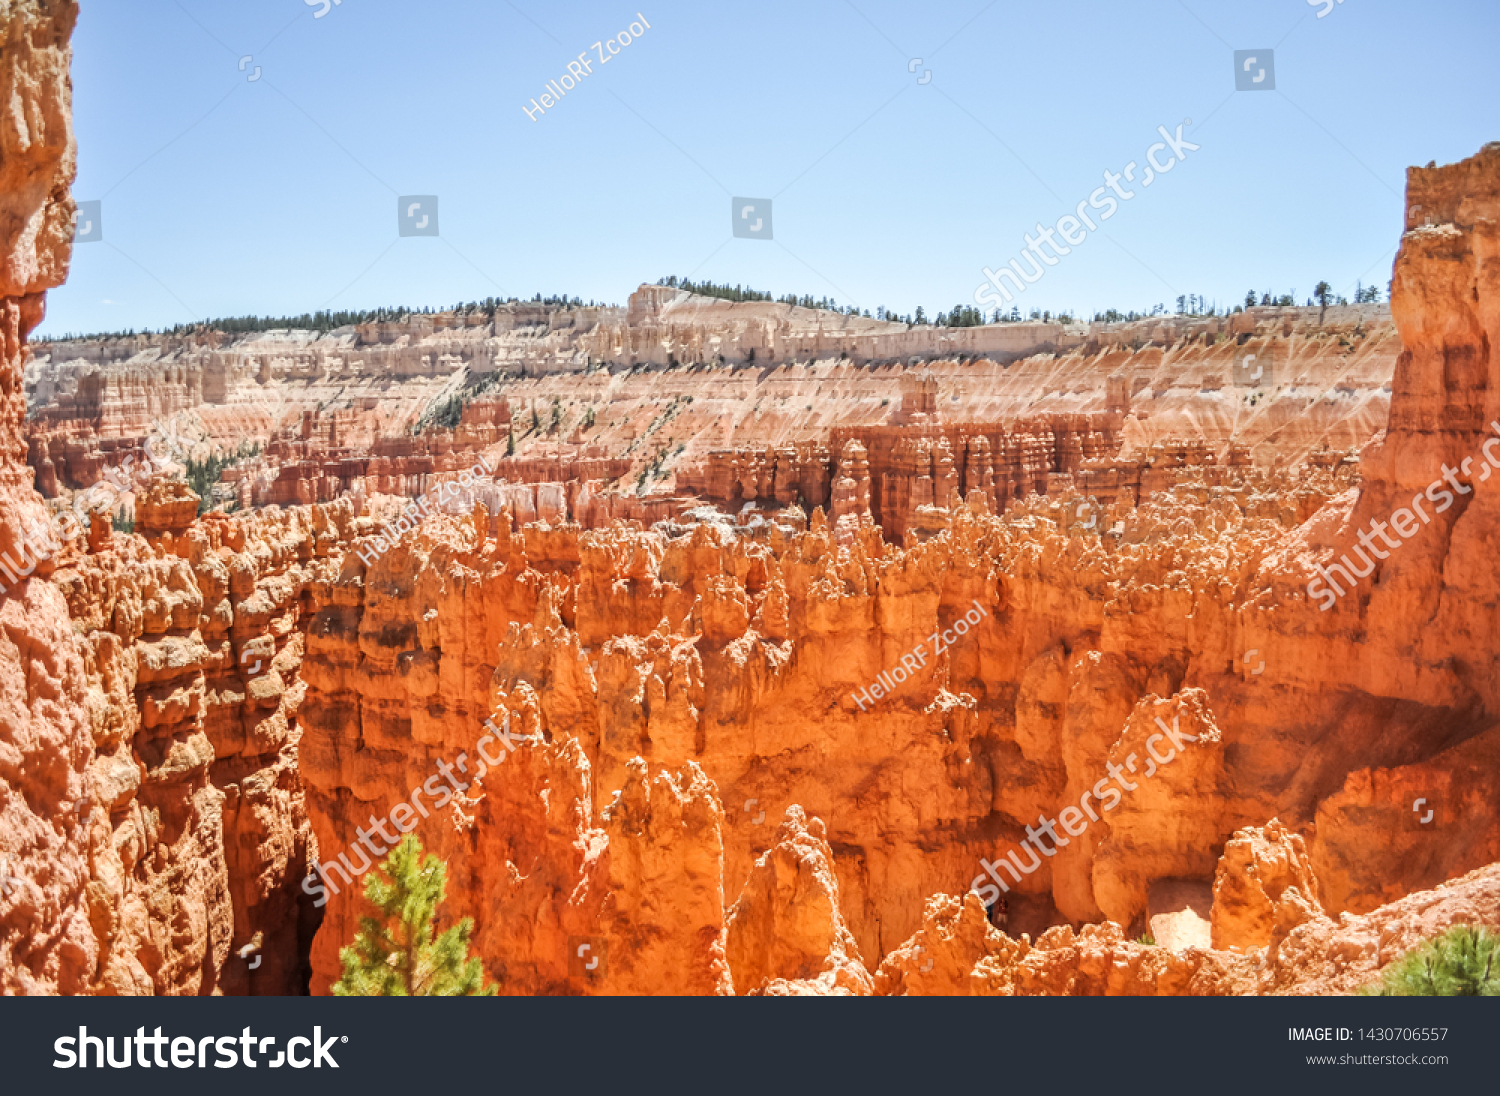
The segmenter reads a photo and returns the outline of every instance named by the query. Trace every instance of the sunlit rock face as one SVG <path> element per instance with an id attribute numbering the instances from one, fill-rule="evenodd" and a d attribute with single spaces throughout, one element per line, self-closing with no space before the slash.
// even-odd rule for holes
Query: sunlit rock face
<path id="1" fill-rule="evenodd" d="M 27 356 L 26 337 L 42 318 L 45 292 L 65 279 L 71 248 L 73 202 L 68 191 L 76 169 L 71 116 L 70 37 L 77 14 L 76 3 L 21 2 L 7 7 L 0 53 L 0 86 L 8 108 L 0 113 L 0 558 L 14 565 L 0 600 L 0 828 L 0 872 L 6 876 L 0 896 L 0 993 L 85 993 L 95 979 L 101 951 L 96 921 L 107 918 L 110 904 L 95 898 L 91 887 L 92 851 L 108 847 L 103 820 L 89 815 L 89 767 L 94 751 L 86 693 L 83 654 L 73 632 L 63 596 L 48 580 L 59 545 L 25 463 L 23 372 Z"/>
<path id="2" fill-rule="evenodd" d="M 1448 646 L 1427 670 L 1409 663 L 1420 620 L 1376 618 L 1386 585 L 1340 598 L 1328 612 L 1308 590 L 1323 545 L 1383 488 L 1379 459 L 1362 478 L 1356 464 L 1317 456 L 1284 473 L 1184 455 L 1153 491 L 1136 479 L 1091 522 L 1075 521 L 1078 488 L 1059 478 L 1021 501 L 995 497 L 999 469 L 931 444 L 910 482 L 922 482 L 924 535 L 893 540 L 875 522 L 872 462 L 863 437 L 826 451 L 773 448 L 707 465 L 705 491 L 748 513 L 651 530 L 518 527 L 509 512 L 422 531 L 405 556 L 388 556 L 326 595 L 344 641 L 329 649 L 328 710 L 351 711 L 385 743 L 435 743 L 373 802 L 377 814 L 443 756 L 470 749 L 493 710 L 535 728 L 539 748 L 567 745 L 589 772 L 568 782 L 579 820 L 650 774 L 700 766 L 721 804 L 722 896 L 731 918 L 704 921 L 699 962 L 711 970 L 723 951 L 736 992 L 859 992 L 866 972 L 917 940 L 933 896 L 986 890 L 982 863 L 1023 848 L 1033 830 L 1120 773 L 1119 801 L 1073 836 L 1016 859 L 1030 870 L 1003 873 L 1006 931 L 1036 939 L 1029 961 L 1006 944 L 975 943 L 962 992 L 1255 992 L 1263 966 L 1239 958 L 1331 913 L 1363 913 L 1497 859 L 1495 808 L 1466 793 L 1461 775 L 1494 763 L 1486 670 Z M 775 820 L 794 806 L 820 822 L 838 887 L 787 883 L 799 923 L 824 925 L 819 964 L 754 945 L 763 874 L 779 863 Z M 1179 880 L 1215 897 L 1211 923 L 1231 952 L 1193 957 L 1127 943 L 1142 927 L 1153 886 Z M 1424 788 L 1464 830 L 1439 841 L 1403 819 Z M 536 933 L 504 910 L 470 899 L 463 910 L 507 939 Z M 807 460 L 828 463 L 821 487 L 837 521 L 805 512 Z M 369 782 L 321 769 L 319 796 L 358 788 L 363 822 Z M 547 924 L 577 914 L 578 884 L 558 881 Z M 1284 851 L 1242 851 L 1235 834 L 1266 826 Z M 359 758 L 347 721 L 326 729 L 337 757 Z M 920 992 L 922 958 L 903 981 L 888 970 L 872 986 Z M 1122 928 L 1085 930 L 1086 948 L 1054 926 L 1111 920 Z M 1398 263 L 1397 316 L 1404 316 L 1412 242 Z M 555 805 L 555 786 L 541 781 L 521 793 Z M 948 476 L 967 491 L 939 500 L 934 486 Z M 502 869 L 489 858 L 469 868 L 487 878 Z M 1410 389 L 1399 377 L 1391 398 L 1399 410 Z M 535 861 L 529 848 L 501 874 Z M 559 984 L 527 975 L 516 988 Z M 1169 751 L 1164 725 L 1184 739 Z M 972 608 L 978 623 L 953 631 Z"/>
<path id="3" fill-rule="evenodd" d="M 511 994 L 1205 994 L 1349 992 L 1409 946 L 1454 922 L 1500 923 L 1495 598 L 1493 467 L 1500 467 L 1495 365 L 1500 150 L 1413 173 L 1392 305 L 1089 325 L 1024 324 L 949 331 L 641 287 L 623 309 L 512 305 L 328 332 L 158 336 L 52 345 L 32 361 L 25 340 L 69 260 L 73 158 L 67 72 L 74 5 L 23 0 L 7 9 L 0 86 L 18 108 L 0 127 L 0 837 L 0 991 L 16 993 L 212 994 L 328 992 L 362 913 L 364 878 L 401 832 L 413 832 L 449 866 L 444 925 L 468 916 L 487 974 Z M 185 458 L 246 449 L 203 499 L 186 482 Z M 134 517 L 130 531 L 82 512 L 87 487 L 128 467 L 107 507 Z M 1265 385 L 1238 375 L 1248 352 L 1270 363 Z M 1381 520 L 1402 543 L 1359 537 Z"/>

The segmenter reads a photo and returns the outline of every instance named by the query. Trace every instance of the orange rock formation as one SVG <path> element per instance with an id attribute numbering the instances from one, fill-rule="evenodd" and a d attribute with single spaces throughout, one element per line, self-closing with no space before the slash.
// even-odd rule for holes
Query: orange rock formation
<path id="1" fill-rule="evenodd" d="M 1500 289 L 1491 269 L 1500 214 L 1500 145 L 1459 164 L 1411 171 L 1408 196 L 1431 220 L 1402 237 L 1391 312 L 1275 310 L 1117 325 L 918 329 L 776 305 L 740 306 L 642 286 L 625 310 L 512 306 L 328 333 L 201 334 L 57 344 L 28 368 L 26 337 L 67 268 L 73 161 L 67 70 L 75 4 L 20 0 L 9 20 L 0 78 L 29 94 L 26 126 L 0 119 L 0 559 L 26 572 L 0 594 L 0 870 L 0 990 L 12 993 L 326 993 L 363 908 L 361 874 L 408 828 L 449 864 L 447 920 L 470 916 L 487 974 L 511 994 L 1272 994 L 1349 992 L 1417 942 L 1456 922 L 1500 924 L 1500 814 L 1490 785 L 1500 759 L 1493 467 L 1500 467 Z M 155 468 L 161 416 L 188 415 L 194 445 L 266 443 L 226 478 L 242 512 L 198 514 L 200 498 L 169 473 L 131 489 L 132 533 L 102 519 L 62 544 L 39 493 L 66 498 L 130 456 Z M 391 522 L 485 457 L 496 473 L 387 542 Z M 1265 386 L 1235 376 L 1249 351 L 1272 363 Z M 458 414 L 414 435 L 423 408 Z M 371 394 L 380 377 L 401 379 L 396 397 Z M 1159 924 L 1160 947 L 1133 941 Z"/>

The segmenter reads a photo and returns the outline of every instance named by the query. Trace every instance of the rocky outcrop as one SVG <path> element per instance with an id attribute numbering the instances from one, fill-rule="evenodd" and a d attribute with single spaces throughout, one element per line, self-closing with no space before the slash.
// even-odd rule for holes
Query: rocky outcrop
<path id="1" fill-rule="evenodd" d="M 747 505 L 826 507 L 834 500 L 835 483 L 850 482 L 834 509 L 835 522 L 851 512 L 857 517 L 867 513 L 888 539 L 902 544 L 910 532 L 929 537 L 944 523 L 931 512 L 947 509 L 954 500 L 978 494 L 998 513 L 1010 500 L 1058 489 L 1054 479 L 1069 483 L 1085 461 L 1114 456 L 1118 450 L 1119 419 L 1110 415 L 1064 417 L 1007 424 L 941 424 L 936 413 L 918 412 L 912 425 L 833 428 L 828 448 L 805 446 L 762 451 L 738 450 L 710 452 L 704 469 L 678 474 L 678 489 L 698 493 L 733 512 Z M 837 462 L 830 459 L 830 450 L 840 455 Z"/>
<path id="2" fill-rule="evenodd" d="M 1287 928 L 1323 915 L 1318 886 L 1302 835 L 1288 832 L 1278 821 L 1274 819 L 1263 828 L 1248 828 L 1237 833 L 1227 844 L 1214 876 L 1212 938 L 1215 947 L 1221 949 L 1267 949 L 1280 928 L 1282 936 Z"/>
<path id="3" fill-rule="evenodd" d="M 745 993 L 757 995 L 870 995 L 872 982 L 839 907 L 839 890 L 823 823 L 814 817 L 809 824 L 800 806 L 790 807 L 771 848 L 758 859 L 744 890 L 730 914 L 728 949 L 730 963 Z"/>
<path id="4" fill-rule="evenodd" d="M 70 259 L 73 205 L 69 190 L 77 165 L 71 119 L 70 36 L 77 17 L 76 3 L 20 0 L 10 6 L 1 25 L 0 92 L 7 108 L 0 114 L 0 555 L 16 563 L 29 559 L 32 572 L 0 595 L 0 863 L 0 991 L 9 994 L 83 993 L 92 985 L 99 958 L 96 923 L 111 916 L 110 904 L 93 884 L 92 854 L 106 845 L 106 829 L 91 809 L 90 764 L 93 754 L 84 677 L 84 655 L 74 638 L 64 598 L 46 579 L 60 546 L 25 465 L 23 374 L 28 352 L 27 337 L 43 316 L 45 291 L 63 282 Z"/>
<path id="5" fill-rule="evenodd" d="M 725 995 L 734 993 L 726 942 L 721 836 L 724 815 L 713 784 L 696 764 L 689 763 L 679 780 L 666 771 L 647 782 L 645 762 L 636 760 L 618 797 L 601 813 L 607 844 L 599 929 L 605 939 L 609 967 L 596 991 L 617 995 Z"/>
<path id="6" fill-rule="evenodd" d="M 699 298 L 658 287 L 641 287 L 650 304 L 622 310 L 510 305 L 361 325 L 326 333 L 277 331 L 233 338 L 214 331 L 48 343 L 26 378 L 35 424 L 29 461 L 45 494 L 86 485 L 126 447 L 206 441 L 230 449 L 283 431 L 284 447 L 269 446 L 235 482 L 254 484 L 241 503 L 290 505 L 332 500 L 368 475 L 367 491 L 419 495 L 426 456 L 494 449 L 515 439 L 519 460 L 561 462 L 541 477 L 550 482 L 618 478 L 617 460 L 651 480 L 676 472 L 678 490 L 720 500 L 765 498 L 827 507 L 830 465 L 847 438 L 858 434 L 877 468 L 874 505 L 904 529 L 917 463 L 944 435 L 958 480 L 971 481 L 995 501 L 1045 487 L 1049 475 L 1075 476 L 1090 495 L 1139 498 L 1174 482 L 1174 458 L 1194 464 L 1290 463 L 1329 445 L 1341 454 L 1364 445 L 1383 428 L 1399 340 L 1383 305 L 1324 310 L 1259 308 L 1229 317 L 1165 317 L 1125 324 L 997 324 L 961 329 L 898 325 L 793 306 Z M 1251 351 L 1265 364 L 1252 378 L 1240 366 Z M 890 504 L 879 493 L 887 472 L 897 475 Z M 387 467 L 370 468 L 370 455 L 391 457 Z M 743 368 L 755 348 L 761 368 Z M 537 483 L 532 470 L 508 478 Z"/>
<path id="7" fill-rule="evenodd" d="M 978 897 L 935 896 L 930 900 L 920 930 L 888 954 L 875 977 L 876 992 L 883 995 L 1004 996 L 1135 996 L 1346 995 L 1377 981 L 1382 970 L 1404 954 L 1456 925 L 1500 926 L 1500 869 L 1493 866 L 1415 894 L 1361 916 L 1332 920 L 1315 909 L 1286 907 L 1267 946 L 1234 946 L 1225 951 L 1191 948 L 1178 952 L 1127 940 L 1117 924 L 1087 925 L 1080 933 L 1064 925 L 1049 930 L 1033 943 L 1026 934 L 1015 940 L 988 924 Z"/>
<path id="8" fill-rule="evenodd" d="M 111 915 L 102 923 L 99 993 L 297 993 L 307 980 L 300 957 L 312 932 L 310 902 L 299 888 L 311 859 L 298 758 L 303 589 L 324 566 L 327 551 L 348 538 L 349 504 L 245 519 L 195 519 L 198 499 L 182 485 L 165 482 L 143 493 L 137 505 L 143 536 L 110 536 L 55 573 L 82 649 L 94 744 L 91 770 L 109 843 L 94 854 L 97 885 Z"/>
<path id="9" fill-rule="evenodd" d="M 1245 725 L 1269 668 L 1247 660 L 1238 597 L 1255 598 L 1257 567 L 1296 526 L 1296 508 L 1263 509 L 1272 483 L 1172 494 L 1131 512 L 1106 536 L 1067 525 L 1068 502 L 1035 498 L 1002 517 L 964 506 L 932 540 L 895 549 L 870 528 L 841 547 L 817 512 L 806 531 L 705 522 L 675 533 L 512 525 L 511 520 L 433 518 L 367 567 L 345 568 L 318 603 L 305 673 L 318 723 L 304 747 L 304 765 L 319 792 L 311 811 L 324 847 L 349 846 L 368 809 L 343 823 L 342 789 L 389 796 L 345 764 L 324 772 L 319 757 L 358 757 L 347 742 L 376 742 L 401 756 L 407 788 L 439 758 L 401 754 L 414 742 L 444 743 L 448 759 L 474 741 L 446 728 L 479 726 L 500 697 L 521 697 L 542 741 L 573 742 L 591 772 L 590 809 L 596 811 L 630 783 L 637 757 L 652 770 L 701 766 L 725 807 L 723 893 L 737 894 L 766 850 L 756 820 L 794 804 L 835 817 L 826 839 L 848 853 L 835 864 L 845 919 L 862 955 L 913 932 L 920 901 L 970 877 L 1036 820 L 1078 801 L 1115 767 L 1142 786 L 1034 873 L 1012 881 L 1011 918 L 1019 930 L 1110 916 L 1125 924 L 1144 917 L 1151 883 L 1169 877 L 1211 887 L 1218 858 L 1235 831 L 1297 807 L 1294 775 L 1308 754 Z M 1179 752 L 1150 739 L 1164 722 L 1186 740 Z M 908 681 L 886 696 L 871 691 L 895 666 Z M 1330 732 L 1315 721 L 1299 733 L 1309 745 Z M 1284 689 L 1295 668 L 1281 667 L 1268 679 Z M 1226 574 L 1247 585 L 1238 596 L 1222 591 Z M 445 682 L 493 683 L 494 697 L 468 686 Z M 1316 713 L 1316 690 L 1298 702 Z"/>
<path id="10" fill-rule="evenodd" d="M 1375 982 L 1386 967 L 1410 951 L 1459 924 L 1500 928 L 1500 869 L 1493 865 L 1429 889 L 1413 893 L 1361 916 L 1344 915 L 1335 920 L 1320 916 L 1297 919 L 1278 929 L 1271 958 L 1251 964 L 1261 966 L 1259 992 L 1283 995 L 1344 995 Z"/>

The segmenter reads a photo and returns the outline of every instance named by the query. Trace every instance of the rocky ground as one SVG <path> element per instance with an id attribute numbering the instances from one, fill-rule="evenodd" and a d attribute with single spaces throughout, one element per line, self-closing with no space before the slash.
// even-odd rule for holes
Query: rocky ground
<path id="1" fill-rule="evenodd" d="M 624 309 L 515 306 L 314 333 L 147 336 L 27 346 L 50 289 L 67 276 L 74 160 L 67 73 L 74 4 L 13 4 L 0 75 L 29 108 L 0 121 L 0 884 L 0 993 L 267 994 L 328 991 L 362 908 L 357 878 L 391 829 L 412 829 L 449 864 L 447 919 L 474 918 L 474 951 L 507 994 L 1332 994 L 1353 992 L 1408 948 L 1456 923 L 1500 924 L 1496 603 L 1497 443 L 1500 145 L 1459 164 L 1411 170 L 1407 197 L 1431 220 L 1403 235 L 1389 308 L 1273 309 L 1112 325 L 1015 324 L 942 332 L 772 304 L 731 305 L 643 285 Z M 190 462 L 250 444 L 206 501 L 187 486 Z"/>

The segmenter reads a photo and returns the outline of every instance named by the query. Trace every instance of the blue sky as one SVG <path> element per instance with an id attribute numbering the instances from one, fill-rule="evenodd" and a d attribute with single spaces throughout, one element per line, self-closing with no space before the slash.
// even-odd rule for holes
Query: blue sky
<path id="1" fill-rule="evenodd" d="M 1010 261 L 1039 222 L 1050 226 L 1179 123 L 1198 149 L 1136 196 L 1018 300 L 1026 310 L 1144 309 L 1191 292 L 1232 304 L 1250 287 L 1306 297 L 1322 277 L 1350 297 L 1357 278 L 1385 286 L 1400 229 L 1406 166 L 1463 159 L 1500 135 L 1500 6 L 1489 0 L 1345 0 L 1318 18 L 1324 0 L 1161 0 L 1043 4 L 977 0 L 813 0 L 753 3 L 343 0 L 336 6 L 286 0 L 83 0 L 73 62 L 79 200 L 102 199 L 103 241 L 76 245 L 69 283 L 51 293 L 42 334 L 160 327 L 219 315 L 282 314 L 559 293 L 622 304 L 635 285 L 673 273 L 908 312 L 970 302 L 983 268 Z M 398 237 L 399 196 L 438 195 L 440 237 Z M 773 240 L 732 238 L 732 197 L 773 199 Z M 1235 91 L 1233 50 L 1274 50 L 1274 91 Z M 523 110 L 584 53 L 593 69 L 535 122 Z M 643 18 L 650 27 L 602 65 L 593 46 Z"/>

